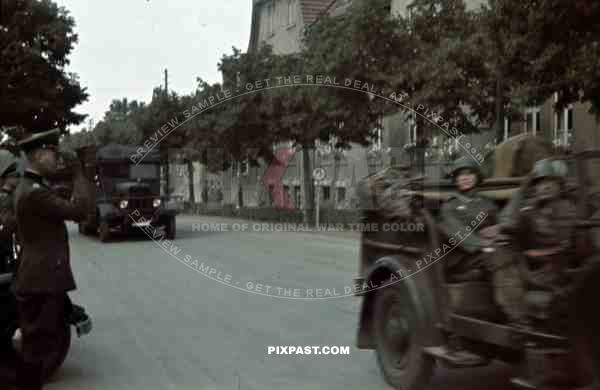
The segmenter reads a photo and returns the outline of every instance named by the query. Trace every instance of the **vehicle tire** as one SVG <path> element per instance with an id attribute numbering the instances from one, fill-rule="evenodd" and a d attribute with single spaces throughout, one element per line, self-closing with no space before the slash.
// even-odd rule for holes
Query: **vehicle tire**
<path id="1" fill-rule="evenodd" d="M 48 356 L 44 357 L 43 366 L 43 376 L 45 379 L 45 381 L 49 380 L 63 364 L 67 356 L 70 349 L 71 341 L 71 328 L 69 324 L 65 322 L 59 337 L 57 350 Z"/>
<path id="2" fill-rule="evenodd" d="M 49 380 L 63 364 L 69 352 L 71 343 L 71 329 L 69 324 L 65 322 L 58 336 L 57 349 L 52 353 L 45 356 L 42 362 L 42 374 L 45 382 Z M 21 359 L 20 356 L 21 352 L 15 349 L 13 344 L 14 355 L 14 359 Z M 13 333 L 16 329 L 16 326 L 11 329 Z"/>
<path id="3" fill-rule="evenodd" d="M 176 235 L 176 221 L 175 217 L 170 217 L 165 227 L 165 231 L 166 237 L 169 240 L 174 240 Z"/>
<path id="4" fill-rule="evenodd" d="M 407 282 L 400 281 L 379 290 L 376 299 L 374 313 L 375 349 L 378 364 L 387 383 L 396 389 L 409 390 L 420 390 L 427 385 L 433 373 L 435 360 L 423 353 L 423 348 L 432 344 L 433 336 L 433 325 L 424 313 L 423 304 L 415 299 L 414 294 L 410 293 Z"/>
<path id="5" fill-rule="evenodd" d="M 99 238 L 101 242 L 108 242 L 108 241 L 110 237 L 110 228 L 107 222 L 106 221 L 102 221 L 99 226 Z"/>

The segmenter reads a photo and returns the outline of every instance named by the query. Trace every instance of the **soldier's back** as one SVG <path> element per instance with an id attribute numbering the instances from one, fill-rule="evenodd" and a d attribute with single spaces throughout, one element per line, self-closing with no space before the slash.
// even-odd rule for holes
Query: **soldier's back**
<path id="1" fill-rule="evenodd" d="M 17 225 L 17 236 L 22 248 L 19 270 L 16 281 L 16 289 L 18 293 L 54 293 L 68 291 L 76 288 L 70 265 L 70 260 L 67 231 L 64 218 L 59 215 L 54 204 L 58 196 L 47 186 L 27 176 L 20 181 L 15 194 L 15 206 Z"/>

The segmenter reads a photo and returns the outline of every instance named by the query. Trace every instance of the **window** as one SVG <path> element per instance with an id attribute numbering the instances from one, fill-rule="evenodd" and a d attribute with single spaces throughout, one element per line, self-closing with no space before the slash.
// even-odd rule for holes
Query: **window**
<path id="1" fill-rule="evenodd" d="M 343 187 L 338 187 L 337 190 L 337 202 L 344 202 L 346 198 L 346 189 Z"/>
<path id="2" fill-rule="evenodd" d="M 536 134 L 540 131 L 541 111 L 540 107 L 534 107 L 526 110 L 525 113 L 524 131 L 527 133 L 531 133 Z"/>
<path id="3" fill-rule="evenodd" d="M 288 16 L 287 25 L 292 27 L 295 23 L 296 19 L 296 15 L 295 13 L 296 9 L 296 5 L 295 0 L 288 0 Z"/>
<path id="4" fill-rule="evenodd" d="M 504 121 L 504 140 L 506 140 L 508 139 L 510 135 L 511 121 L 509 117 L 505 116 Z"/>
<path id="5" fill-rule="evenodd" d="M 243 176 L 248 175 L 248 163 L 247 161 L 244 161 L 240 162 L 240 176 L 241 174 Z"/>
<path id="6" fill-rule="evenodd" d="M 415 13 L 414 6 L 411 5 L 406 8 L 406 20 L 408 23 L 409 34 L 411 34 L 414 32 L 414 28 L 415 20 L 414 15 Z"/>
<path id="7" fill-rule="evenodd" d="M 408 118 L 409 130 L 409 144 L 413 144 L 416 143 L 417 135 L 416 113 L 411 111 Z"/>
<path id="8" fill-rule="evenodd" d="M 322 189 L 322 200 L 327 201 L 331 200 L 330 199 L 330 187 L 328 186 L 323 186 Z"/>
<path id="9" fill-rule="evenodd" d="M 268 2 L 266 6 L 266 31 L 268 36 L 272 35 L 273 34 L 273 30 L 274 6 L 272 2 Z"/>
<path id="10" fill-rule="evenodd" d="M 297 209 L 298 208 L 302 206 L 302 204 L 301 187 L 299 186 L 295 186 L 294 189 L 294 203 Z"/>
<path id="11" fill-rule="evenodd" d="M 380 115 L 377 119 L 376 126 L 377 124 L 377 150 L 381 150 L 382 145 L 383 131 L 384 126 L 383 125 L 383 115 Z"/>
<path id="12" fill-rule="evenodd" d="M 562 146 L 566 147 L 570 146 L 571 140 L 573 134 L 574 116 L 573 107 L 570 103 L 566 108 L 559 110 L 555 113 L 554 140 L 554 144 L 557 146 Z M 554 98 L 555 104 L 558 100 L 558 95 L 556 92 Z"/>

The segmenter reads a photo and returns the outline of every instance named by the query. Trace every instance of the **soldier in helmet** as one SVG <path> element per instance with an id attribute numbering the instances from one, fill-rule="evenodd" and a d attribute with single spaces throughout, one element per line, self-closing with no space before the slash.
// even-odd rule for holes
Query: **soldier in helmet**
<path id="1" fill-rule="evenodd" d="M 22 359 L 17 370 L 17 388 L 30 390 L 41 389 L 43 384 L 43 358 L 56 350 L 65 319 L 70 313 L 72 308 L 67 293 L 76 288 L 70 264 L 68 237 L 65 221 L 70 220 L 78 221 L 84 216 L 87 204 L 86 191 L 87 185 L 80 162 L 76 160 L 72 163 L 73 173 L 73 197 L 71 201 L 64 199 L 52 190 L 47 179 L 53 175 L 57 168 L 57 150 L 60 132 L 56 129 L 50 131 L 34 134 L 18 143 L 26 155 L 25 171 L 15 193 L 15 207 L 17 226 L 17 236 L 22 248 L 15 284 L 15 292 L 19 317 L 19 325 L 22 335 Z"/>
<path id="2" fill-rule="evenodd" d="M 457 190 L 441 208 L 441 229 L 448 237 L 454 238 L 458 244 L 458 250 L 462 252 L 462 256 L 448 256 L 447 271 L 450 279 L 455 281 L 470 280 L 474 278 L 479 278 L 486 266 L 485 261 L 487 257 L 484 253 L 491 244 L 491 240 L 496 236 L 496 216 L 498 209 L 495 203 L 480 196 L 476 192 L 477 187 L 483 179 L 479 164 L 473 159 L 469 157 L 458 158 L 455 163 L 451 174 Z M 474 222 L 477 228 L 472 232 Z"/>
<path id="3" fill-rule="evenodd" d="M 548 319 L 550 306 L 556 303 L 567 280 L 564 271 L 575 259 L 576 217 L 576 205 L 566 194 L 565 183 L 567 168 L 562 160 L 544 159 L 536 162 L 531 174 L 524 201 L 517 216 L 507 228 L 515 245 L 525 256 L 520 257 L 521 274 L 526 282 L 526 291 L 521 292 L 523 304 L 535 311 L 528 310 L 526 316 L 541 319 Z M 517 264 L 511 267 L 516 274 Z"/>
<path id="4" fill-rule="evenodd" d="M 0 258 L 2 262 L 0 265 L 0 273 L 7 273 L 12 271 L 11 267 L 13 258 L 13 249 L 14 245 L 13 238 L 16 228 L 16 220 L 14 210 L 13 193 L 18 182 L 17 163 L 17 158 L 10 152 L 4 149 L 0 149 L 0 221 Z"/>

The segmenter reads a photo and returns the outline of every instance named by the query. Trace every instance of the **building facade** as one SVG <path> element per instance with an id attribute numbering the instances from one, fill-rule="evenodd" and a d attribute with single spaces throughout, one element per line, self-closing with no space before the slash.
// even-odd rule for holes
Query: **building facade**
<path id="1" fill-rule="evenodd" d="M 318 145 L 310 154 L 310 166 L 323 168 L 327 172 L 325 180 L 320 183 L 319 198 L 320 207 L 351 208 L 355 205 L 354 187 L 357 181 L 394 160 L 398 162 L 410 159 L 410 150 L 416 143 L 420 129 L 416 129 L 415 114 L 399 113 L 382 118 L 379 139 L 368 149 L 357 146 L 348 151 L 334 151 L 327 145 Z M 296 53 L 302 49 L 302 38 L 305 27 L 317 21 L 323 15 L 343 15 L 353 0 L 253 0 L 251 31 L 248 51 L 256 50 L 262 42 L 272 45 L 274 52 L 280 54 Z M 554 111 L 554 98 L 539 105 L 525 109 L 520 118 L 506 119 L 504 125 L 504 139 L 524 132 L 538 135 L 546 138 L 557 146 L 579 150 L 591 147 L 600 147 L 600 126 L 589 112 L 589 104 L 574 104 L 559 112 Z M 234 163 L 231 169 L 220 175 L 204 174 L 199 164 L 194 164 L 194 177 L 199 179 L 194 191 L 197 202 L 204 202 L 202 191 L 212 194 L 210 202 L 237 206 L 254 207 L 274 206 L 267 189 L 275 184 L 261 182 L 267 166 L 252 167 L 245 163 Z M 441 132 L 433 132 L 429 136 L 430 143 L 427 148 L 425 174 L 433 178 L 444 175 L 447 170 L 448 156 L 466 153 L 459 144 Z M 298 209 L 304 206 L 302 186 L 302 155 L 298 150 L 282 178 L 285 189 Z M 469 144 L 482 153 L 496 142 L 494 129 L 482 128 L 479 133 L 467 134 L 461 140 L 462 145 Z M 390 13 L 410 18 L 410 5 L 413 0 L 390 0 Z M 184 184 L 187 166 L 182 166 L 178 177 L 173 181 L 183 196 L 189 195 L 189 186 Z M 465 0 L 468 8 L 478 7 L 487 0 Z M 198 178 L 208 176 L 208 180 Z M 277 145 L 283 147 L 291 145 Z"/>

